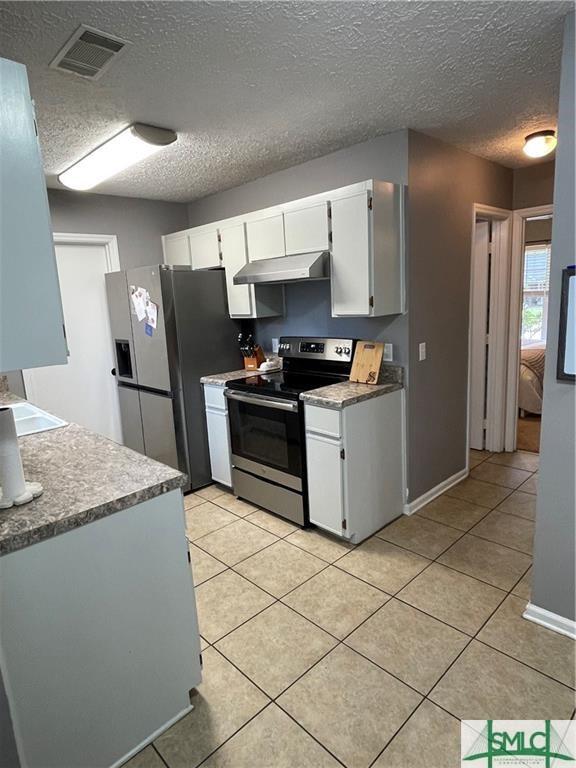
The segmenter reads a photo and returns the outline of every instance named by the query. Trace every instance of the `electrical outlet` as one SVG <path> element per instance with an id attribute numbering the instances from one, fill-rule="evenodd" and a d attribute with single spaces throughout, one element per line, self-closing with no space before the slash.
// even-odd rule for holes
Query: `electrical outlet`
<path id="1" fill-rule="evenodd" d="M 419 344 L 419 361 L 423 361 L 426 360 L 427 355 L 426 342 L 422 342 L 420 343 Z"/>
<path id="2" fill-rule="evenodd" d="M 393 344 L 391 343 L 384 343 L 383 358 L 384 361 L 389 362 L 393 360 Z"/>
<path id="3" fill-rule="evenodd" d="M 272 347 L 272 351 L 274 354 L 278 353 L 279 345 L 279 339 L 277 338 L 273 338 L 271 339 Z"/>

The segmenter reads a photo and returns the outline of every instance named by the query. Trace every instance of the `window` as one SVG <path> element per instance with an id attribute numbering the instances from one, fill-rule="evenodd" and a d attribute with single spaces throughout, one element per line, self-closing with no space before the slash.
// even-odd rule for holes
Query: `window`
<path id="1" fill-rule="evenodd" d="M 521 341 L 523 346 L 529 346 L 546 340 L 548 309 L 551 243 L 528 244 L 525 249 L 523 285 L 522 322 Z"/>

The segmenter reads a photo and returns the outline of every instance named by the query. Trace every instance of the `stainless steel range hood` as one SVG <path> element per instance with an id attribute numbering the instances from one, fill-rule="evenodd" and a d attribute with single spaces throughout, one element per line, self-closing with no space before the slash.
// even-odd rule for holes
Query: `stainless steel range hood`
<path id="1" fill-rule="evenodd" d="M 325 279 L 329 277 L 329 251 L 322 251 L 275 258 L 258 260 L 247 264 L 234 276 L 233 281 L 235 285 L 268 283 L 268 284 L 281 283 L 288 283 L 309 280 Z"/>

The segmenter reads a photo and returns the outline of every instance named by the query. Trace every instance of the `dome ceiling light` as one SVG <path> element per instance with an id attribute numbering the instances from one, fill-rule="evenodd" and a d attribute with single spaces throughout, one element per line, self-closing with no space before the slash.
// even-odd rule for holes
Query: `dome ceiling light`
<path id="1" fill-rule="evenodd" d="M 532 158 L 537 158 L 542 157 L 552 152 L 555 148 L 557 144 L 556 134 L 554 130 L 543 130 L 529 134 L 525 138 L 525 142 L 523 150 L 526 155 Z"/>

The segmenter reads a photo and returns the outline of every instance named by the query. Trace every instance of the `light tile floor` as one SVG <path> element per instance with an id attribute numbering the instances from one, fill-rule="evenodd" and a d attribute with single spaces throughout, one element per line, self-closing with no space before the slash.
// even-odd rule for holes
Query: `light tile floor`
<path id="1" fill-rule="evenodd" d="M 456 768 L 459 764 L 459 719 L 571 718 L 574 714 L 574 642 L 521 618 L 529 596 L 538 464 L 537 454 L 471 452 L 471 476 L 410 517 L 401 517 L 356 548 L 312 530 L 304 531 L 213 486 L 185 498 L 187 526 L 196 590 L 204 661 L 203 682 L 193 697 L 194 709 L 127 764 L 127 768 L 332 768 L 421 768 L 423 757 L 430 768 Z"/>

